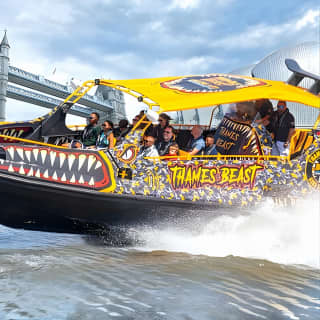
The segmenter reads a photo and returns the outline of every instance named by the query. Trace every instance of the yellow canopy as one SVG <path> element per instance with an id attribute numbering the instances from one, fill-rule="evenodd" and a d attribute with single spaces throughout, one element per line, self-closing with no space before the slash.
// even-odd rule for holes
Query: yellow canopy
<path id="1" fill-rule="evenodd" d="M 296 102 L 318 108 L 320 108 L 320 97 L 310 93 L 303 89 L 295 87 L 279 81 L 273 81 L 247 77 L 224 74 L 207 74 L 209 75 L 169 77 L 145 79 L 121 80 L 100 80 L 100 84 L 109 86 L 130 94 L 136 97 L 142 97 L 144 102 L 151 107 L 159 106 L 161 112 L 192 109 L 212 106 L 214 105 L 231 103 L 250 100 L 267 99 L 282 100 Z"/>

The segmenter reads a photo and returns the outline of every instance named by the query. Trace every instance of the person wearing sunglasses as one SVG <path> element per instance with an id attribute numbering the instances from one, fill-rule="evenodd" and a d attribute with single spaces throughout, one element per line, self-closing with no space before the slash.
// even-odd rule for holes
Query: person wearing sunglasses
<path id="1" fill-rule="evenodd" d="M 159 154 L 155 146 L 155 137 L 151 135 L 145 135 L 143 138 L 143 145 L 140 150 L 137 158 L 139 159 L 143 159 L 145 157 L 159 157 Z M 154 160 L 149 159 L 152 161 Z"/>
<path id="2" fill-rule="evenodd" d="M 102 131 L 98 137 L 96 147 L 99 149 L 105 149 L 103 148 L 113 149 L 114 145 L 113 123 L 112 121 L 111 121 L 107 120 L 101 125 Z"/>
<path id="3" fill-rule="evenodd" d="M 87 119 L 87 125 L 83 131 L 81 138 L 82 143 L 85 148 L 91 147 L 95 147 L 96 145 L 97 139 L 101 131 L 101 129 L 99 125 L 98 127 L 98 122 L 100 117 L 98 113 L 93 111 Z"/>
<path id="4" fill-rule="evenodd" d="M 163 136 L 162 141 L 159 141 L 156 146 L 159 154 L 161 156 L 165 155 L 168 153 L 169 147 L 173 142 L 174 140 L 174 130 L 172 126 L 168 126 L 164 129 L 163 134 Z"/>
<path id="5" fill-rule="evenodd" d="M 133 127 L 135 127 L 137 123 L 138 123 L 140 119 L 140 115 L 136 115 L 132 120 L 132 125 L 131 125 L 127 128 L 129 129 L 128 132 L 129 132 L 131 131 Z"/>
<path id="6" fill-rule="evenodd" d="M 274 142 L 272 148 L 271 154 L 279 156 L 289 156 L 290 144 L 291 139 L 295 132 L 295 121 L 294 116 L 290 113 L 285 101 L 279 101 L 277 105 L 277 110 L 274 114 L 272 121 L 273 127 Z"/>
<path id="7" fill-rule="evenodd" d="M 159 113 L 159 118 L 158 120 L 159 124 L 153 128 L 153 135 L 156 139 L 157 143 L 163 141 L 164 135 L 163 137 L 163 133 L 166 127 L 169 126 L 169 122 L 171 119 L 172 118 L 165 113 L 161 113 L 160 115 Z"/>

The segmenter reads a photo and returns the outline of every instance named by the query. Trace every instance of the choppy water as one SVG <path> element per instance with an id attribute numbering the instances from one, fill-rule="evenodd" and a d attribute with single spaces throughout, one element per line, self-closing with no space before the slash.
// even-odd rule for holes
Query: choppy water
<path id="1" fill-rule="evenodd" d="M 297 203 L 294 208 L 281 208 L 268 204 L 250 215 L 231 218 L 223 216 L 209 222 L 200 228 L 194 220 L 192 231 L 182 231 L 179 227 L 172 225 L 158 229 L 140 228 L 131 233 L 141 241 L 137 247 L 117 248 L 106 245 L 103 240 L 75 235 L 53 234 L 9 229 L 0 225 L 0 319 L 68 319 L 208 319 L 320 319 L 320 220 L 319 199 L 313 198 Z"/>

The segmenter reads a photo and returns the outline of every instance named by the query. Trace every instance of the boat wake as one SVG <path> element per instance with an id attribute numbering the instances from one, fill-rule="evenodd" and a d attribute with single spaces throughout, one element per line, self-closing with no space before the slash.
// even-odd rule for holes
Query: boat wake
<path id="1" fill-rule="evenodd" d="M 204 227 L 190 221 L 190 231 L 182 230 L 178 226 L 170 225 L 159 228 L 142 228 L 134 231 L 143 245 L 139 246 L 139 250 L 162 250 L 221 257 L 231 255 L 252 258 L 266 259 L 275 262 L 285 264 L 300 264 L 320 268 L 320 196 L 309 198 L 298 202 L 292 207 L 281 207 L 271 202 L 267 202 L 259 210 L 252 211 L 249 215 L 232 217 L 224 215 L 208 221 Z"/>

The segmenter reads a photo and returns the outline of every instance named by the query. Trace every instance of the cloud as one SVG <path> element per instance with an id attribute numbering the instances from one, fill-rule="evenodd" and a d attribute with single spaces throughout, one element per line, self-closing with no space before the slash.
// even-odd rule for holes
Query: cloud
<path id="1" fill-rule="evenodd" d="M 199 6 L 200 0 L 174 0 L 170 6 L 169 5 L 169 10 L 175 9 L 176 8 L 187 9 L 191 8 L 191 9 L 195 8 Z"/>
<path id="2" fill-rule="evenodd" d="M 37 5 L 35 6 L 33 1 L 26 1 L 21 4 L 22 8 L 20 8 L 19 12 L 15 18 L 16 22 L 20 25 L 22 29 L 26 27 L 36 27 L 41 21 L 45 21 L 46 28 L 40 28 L 36 31 L 39 33 L 51 33 L 52 31 L 59 32 L 63 31 L 67 25 L 71 25 L 76 22 L 76 18 L 78 11 L 76 6 L 72 6 L 68 2 L 56 1 L 53 6 L 51 1 L 44 0 L 37 2 Z"/>
<path id="3" fill-rule="evenodd" d="M 310 26 L 314 28 L 320 28 L 320 9 L 318 10 L 311 9 L 307 11 L 307 12 L 302 18 L 298 19 L 295 25 L 296 30 L 300 30 L 306 27 Z"/>
<path id="4" fill-rule="evenodd" d="M 67 1 L 31 0 L 26 1 L 12 0 L 0 2 L 0 12 L 4 13 L 0 22 L 0 29 L 7 28 L 10 45 L 10 64 L 63 83 L 73 78 L 84 80 L 98 78 L 122 79 L 218 72 L 227 72 L 259 60 L 280 47 L 309 40 L 319 41 L 319 11 L 315 10 L 319 6 L 317 0 L 293 0 L 289 2 L 267 2 L 223 0 L 155 0 L 151 1 L 141 0 L 115 0 Z M 55 67 L 56 73 L 51 75 Z"/>
<path id="5" fill-rule="evenodd" d="M 283 39 L 286 38 L 288 43 L 288 39 L 300 39 L 306 42 L 308 33 L 305 31 L 310 30 L 315 32 L 319 32 L 319 25 L 320 11 L 310 9 L 301 17 L 287 22 L 274 25 L 266 24 L 264 23 L 250 26 L 245 30 L 239 33 L 237 33 L 223 39 L 220 39 L 212 43 L 212 47 L 215 47 L 227 49 L 242 49 L 268 47 L 284 43 Z M 304 38 L 299 33 L 303 30 Z M 310 37 L 314 37 L 313 32 Z"/>

